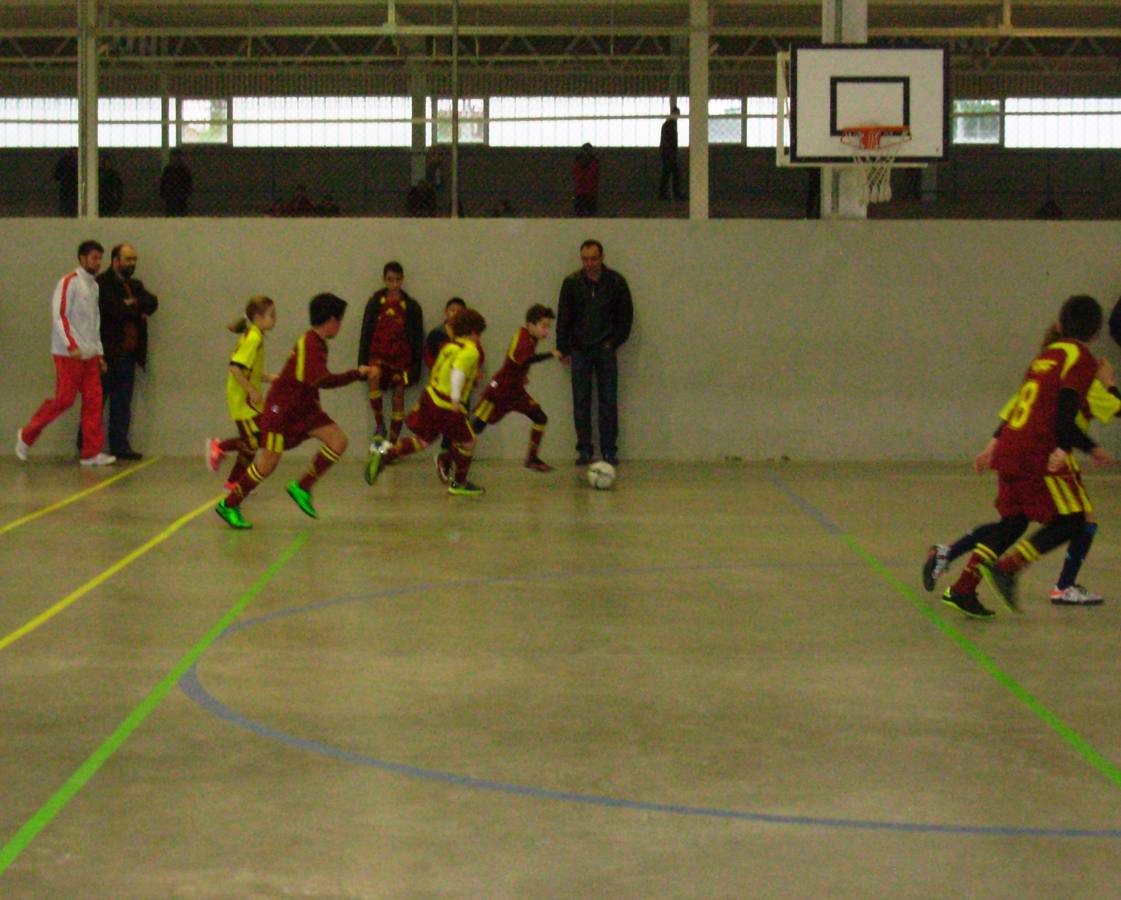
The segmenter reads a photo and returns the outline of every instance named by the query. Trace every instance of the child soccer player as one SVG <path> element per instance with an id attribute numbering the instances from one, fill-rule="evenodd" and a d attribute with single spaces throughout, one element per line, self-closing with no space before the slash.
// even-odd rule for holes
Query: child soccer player
<path id="1" fill-rule="evenodd" d="M 238 433 L 237 437 L 221 440 L 209 439 L 207 443 L 207 463 L 210 470 L 216 472 L 225 454 L 237 450 L 236 461 L 226 480 L 226 489 L 232 489 L 253 460 L 259 444 L 258 418 L 263 410 L 264 402 L 261 392 L 262 382 L 272 382 L 275 376 L 263 373 L 264 351 L 264 335 L 276 326 L 276 312 L 274 300 L 264 296 L 255 296 L 247 302 L 244 315 L 227 326 L 230 331 L 241 336 L 229 363 L 226 390 L 227 404 Z"/>
<path id="2" fill-rule="evenodd" d="M 404 393 L 407 385 L 419 380 L 424 336 L 421 306 L 403 290 L 403 267 L 397 261 L 389 261 L 383 268 L 384 288 L 378 290 L 367 302 L 362 323 L 357 365 L 369 364 L 369 402 L 375 418 L 375 441 L 384 437 L 386 433 L 383 409 L 383 392 L 388 389 L 392 391 L 392 422 L 389 434 L 391 443 L 398 438 L 404 419 Z"/>
<path id="3" fill-rule="evenodd" d="M 425 366 L 431 369 L 435 362 L 441 348 L 452 339 L 449 323 L 460 312 L 467 308 L 466 302 L 458 297 L 452 297 L 445 305 L 443 322 L 438 327 L 431 330 L 426 337 L 423 350 L 423 357 Z"/>
<path id="4" fill-rule="evenodd" d="M 551 324 L 555 319 L 553 309 L 536 303 L 527 310 L 525 324 L 512 339 L 503 364 L 487 388 L 473 415 L 471 426 L 476 435 L 481 434 L 488 424 L 497 424 L 508 412 L 518 412 L 529 418 L 532 423 L 525 467 L 538 472 L 548 472 L 554 468 L 539 458 L 538 452 L 548 420 L 546 414 L 526 390 L 529 366 L 551 358 L 560 358 L 559 351 L 535 353 L 538 342 L 548 337 Z M 445 477 L 445 469 L 439 469 L 441 478 Z"/>
<path id="5" fill-rule="evenodd" d="M 390 445 L 386 442 L 378 443 L 371 452 L 367 466 L 366 479 L 372 486 L 383 466 L 423 449 L 443 434 L 451 440 L 451 447 L 437 458 L 437 469 L 442 473 L 454 464 L 454 477 L 440 476 L 448 484 L 448 493 L 453 495 L 476 496 L 484 493 L 484 489 L 467 481 L 475 440 L 464 404 L 477 375 L 481 355 L 480 338 L 486 327 L 485 318 L 476 311 L 468 308 L 457 315 L 451 323 L 454 338 L 443 346 L 432 368 L 429 382 L 418 404 L 409 414 L 406 422 L 413 434 Z"/>
<path id="6" fill-rule="evenodd" d="M 1066 555 L 1057 582 L 1050 592 L 1050 603 L 1057 605 L 1100 605 L 1104 600 L 1103 595 L 1088 590 L 1076 581 L 1099 528 L 1091 513 L 1087 513 L 1087 520 L 1083 529 L 1069 542 Z M 1086 408 L 1080 411 L 1077 421 L 1080 430 L 1087 431 L 1091 416 L 1104 423 L 1111 421 L 1121 410 L 1121 393 L 1115 385 L 1112 366 L 1103 358 L 1100 367 L 1087 395 Z M 968 532 L 951 544 L 934 544 L 929 550 L 922 568 L 922 582 L 926 591 L 933 591 L 937 580 L 949 567 L 953 561 L 973 549 L 998 523 L 987 523 Z M 975 459 L 974 470 L 979 474 L 988 468 L 996 442 L 995 436 Z M 1015 405 L 1017 398 L 1013 397 L 1001 412 L 1002 427 Z M 1044 348 L 1060 338 L 1054 326 L 1046 335 L 1043 344 Z"/>
<path id="7" fill-rule="evenodd" d="M 1069 451 L 1076 446 L 1089 453 L 1097 465 L 1110 461 L 1110 455 L 1092 442 L 1078 426 L 1076 418 L 1099 371 L 1099 362 L 1085 346 L 1098 335 L 1102 320 L 1101 306 L 1091 296 L 1071 296 L 1060 310 L 1058 329 L 1063 338 L 1046 346 L 1029 367 L 1006 422 L 999 428 L 994 445 L 982 452 L 978 462 L 990 465 L 999 474 L 996 505 L 1001 521 L 975 530 L 976 544 L 963 572 L 941 599 L 972 617 L 984 618 L 993 615 L 977 598 L 976 587 L 983 577 L 1008 607 L 1017 612 L 1016 573 L 1049 551 L 1072 540 L 1084 529 L 1091 504 Z M 1020 540 L 1032 520 L 1043 524 L 1030 538 Z"/>
<path id="8" fill-rule="evenodd" d="M 227 497 L 216 505 L 216 513 L 232 527 L 242 529 L 252 527 L 242 516 L 239 507 L 246 496 L 274 471 L 284 451 L 294 448 L 311 436 L 323 443 L 304 477 L 287 485 L 287 493 L 307 516 L 318 518 L 311 496 L 311 489 L 320 477 L 341 457 L 347 445 L 346 433 L 320 408 L 319 390 L 345 386 L 367 376 L 370 370 L 365 365 L 341 374 L 330 373 L 327 367 L 328 341 L 338 335 L 347 302 L 329 292 L 314 296 L 309 305 L 310 330 L 299 338 L 281 372 L 271 385 L 260 420 L 261 446 L 254 462 L 247 467 Z"/>

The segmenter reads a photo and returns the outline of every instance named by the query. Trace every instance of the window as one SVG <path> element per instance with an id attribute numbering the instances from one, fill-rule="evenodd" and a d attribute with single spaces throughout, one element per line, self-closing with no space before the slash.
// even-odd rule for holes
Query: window
<path id="1" fill-rule="evenodd" d="M 161 143 L 161 122 L 162 118 L 161 101 L 159 97 L 103 98 L 98 100 L 98 144 L 102 147 L 159 147 Z"/>
<path id="2" fill-rule="evenodd" d="M 481 144 L 486 142 L 486 104 L 483 98 L 459 98 L 458 105 L 459 143 Z M 452 143 L 452 102 L 450 98 L 439 98 L 436 105 L 435 126 L 435 141 L 433 141 L 432 127 L 431 98 L 426 102 L 426 115 L 429 121 L 426 131 L 428 143 Z"/>
<path id="3" fill-rule="evenodd" d="M 1008 98 L 1005 102 L 1005 146 L 1013 148 L 1121 148 L 1121 99 L 1109 98 Z"/>
<path id="4" fill-rule="evenodd" d="M 78 145 L 78 107 L 76 98 L 0 98 L 0 147 L 73 147 Z"/>
<path id="5" fill-rule="evenodd" d="M 746 130 L 745 144 L 750 147 L 763 147 L 776 148 L 777 111 L 777 98 L 768 96 L 747 97 Z M 789 119 L 786 118 L 786 145 L 789 146 Z"/>
<path id="6" fill-rule="evenodd" d="M 952 142 L 958 144 L 1001 144 L 1001 102 L 997 100 L 983 100 L 967 99 L 954 101 L 952 105 Z"/>
<path id="7" fill-rule="evenodd" d="M 225 97 L 215 99 L 184 99 L 179 101 L 179 142 L 183 144 L 224 144 L 228 142 L 229 122 L 229 102 Z"/>
<path id="8" fill-rule="evenodd" d="M 710 98 L 708 104 L 709 123 L 708 130 L 710 143 L 717 144 L 743 144 L 743 100 L 739 98 Z"/>
<path id="9" fill-rule="evenodd" d="M 661 125 L 670 110 L 665 97 L 539 97 L 493 97 L 489 99 L 489 143 L 493 146 L 577 147 L 587 142 L 597 147 L 655 147 L 659 145 Z M 679 144 L 688 143 L 687 123 L 683 119 L 679 124 Z"/>
<path id="10" fill-rule="evenodd" d="M 411 142 L 411 99 L 406 96 L 295 96 L 289 97 L 234 97 L 232 103 L 233 145 L 245 147 L 262 146 L 312 147 L 383 146 L 409 146 Z"/>

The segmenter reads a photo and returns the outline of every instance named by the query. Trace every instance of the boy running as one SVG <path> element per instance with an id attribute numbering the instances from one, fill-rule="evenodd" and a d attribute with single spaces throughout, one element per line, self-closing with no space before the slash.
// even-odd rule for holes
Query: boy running
<path id="1" fill-rule="evenodd" d="M 538 452 L 548 420 L 546 414 L 526 389 L 529 367 L 534 364 L 552 358 L 561 358 L 558 350 L 536 354 L 537 343 L 547 337 L 555 315 L 552 309 L 536 303 L 527 310 L 525 324 L 512 339 L 503 364 L 487 388 L 473 415 L 471 426 L 476 435 L 481 434 L 488 424 L 497 424 L 508 412 L 520 412 L 532 421 L 525 467 L 538 472 L 548 472 L 554 468 L 539 458 Z M 446 473 L 440 469 L 441 478 Z"/>
<path id="2" fill-rule="evenodd" d="M 485 318 L 476 311 L 468 308 L 458 314 L 450 324 L 453 335 L 451 340 L 442 347 L 431 370 L 430 380 L 418 404 L 408 415 L 407 422 L 412 435 L 391 445 L 386 442 L 377 443 L 370 453 L 366 474 L 367 483 L 373 485 L 383 466 L 423 449 L 442 435 L 450 439 L 451 447 L 437 457 L 437 470 L 452 495 L 477 496 L 484 493 L 484 489 L 467 481 L 475 439 L 464 405 L 477 375 L 481 356 L 480 337 L 486 327 Z M 454 465 L 454 473 L 450 478 L 447 473 Z"/>
<path id="3" fill-rule="evenodd" d="M 1098 335 L 1102 320 L 1101 306 L 1091 296 L 1070 296 L 1060 311 L 1058 327 L 1061 338 L 1045 347 L 1029 367 L 1006 422 L 999 428 L 994 445 L 982 452 L 979 462 L 990 465 L 998 474 L 998 494 L 995 505 L 1001 516 L 1000 521 L 976 530 L 976 545 L 960 577 L 943 595 L 942 601 L 973 617 L 984 618 L 994 615 L 977 598 L 976 589 L 982 577 L 1012 611 L 1018 611 L 1015 576 L 1023 568 L 1082 532 L 1092 507 L 1070 453 L 1073 446 L 1083 450 L 1099 465 L 1112 460 L 1109 454 L 1090 440 L 1075 421 L 1101 365 L 1085 346 Z M 1020 540 L 1030 520 L 1043 524 L 1030 538 Z M 1109 370 L 1101 372 L 1111 382 Z"/>
<path id="4" fill-rule="evenodd" d="M 327 366 L 328 341 L 338 334 L 347 303 L 329 292 L 313 297 L 309 305 L 310 329 L 296 343 L 283 369 L 271 385 L 260 420 L 261 446 L 253 463 L 247 467 L 227 497 L 216 505 L 216 513 L 233 528 L 243 529 L 252 527 L 242 516 L 239 507 L 246 496 L 274 471 L 283 453 L 311 437 L 323 443 L 302 480 L 289 482 L 286 491 L 306 515 L 319 518 L 311 499 L 311 489 L 320 477 L 341 457 L 347 445 L 347 435 L 320 407 L 319 390 L 342 387 L 367 376 L 370 369 L 365 365 L 340 374 L 329 373 Z"/>

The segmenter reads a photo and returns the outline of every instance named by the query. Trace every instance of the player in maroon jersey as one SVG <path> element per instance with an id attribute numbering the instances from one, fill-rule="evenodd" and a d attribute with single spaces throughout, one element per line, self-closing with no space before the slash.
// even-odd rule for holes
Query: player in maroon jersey
<path id="1" fill-rule="evenodd" d="M 1099 605 L 1104 602 L 1103 596 L 1077 583 L 1078 575 L 1094 541 L 1098 528 L 1092 512 L 1087 514 L 1086 525 L 1069 543 L 1058 579 L 1050 592 L 1050 602 L 1055 605 L 1072 606 Z M 1112 365 L 1103 357 L 1096 378 L 1092 383 L 1084 405 L 1080 410 L 1076 422 L 1087 434 L 1092 418 L 1107 424 L 1121 413 L 1121 393 L 1116 386 Z M 954 560 L 972 551 L 1001 522 L 993 522 L 978 526 L 964 534 L 951 544 L 935 544 L 930 547 L 922 567 L 922 582 L 926 591 L 934 591 L 937 580 L 949 567 Z M 979 475 L 989 468 L 997 439 L 995 435 L 974 460 L 973 468 Z M 1048 329 L 1041 346 L 1042 351 L 1062 339 L 1056 322 Z M 1011 399 L 1000 413 L 1002 422 L 1009 418 L 1018 401 L 1017 395 Z"/>
<path id="2" fill-rule="evenodd" d="M 335 375 L 327 369 L 328 341 L 338 334 L 347 303 L 336 295 L 325 293 L 314 297 L 309 304 L 310 328 L 296 343 L 281 372 L 272 382 L 259 423 L 260 447 L 253 463 L 248 466 L 226 498 L 217 504 L 216 513 L 232 527 L 242 529 L 252 527 L 241 515 L 239 507 L 246 496 L 274 471 L 283 453 L 311 437 L 323 443 L 302 480 L 289 482 L 285 490 L 307 516 L 319 518 L 311 500 L 311 489 L 321 476 L 341 457 L 347 446 L 347 435 L 320 407 L 319 390 L 345 386 L 368 376 L 370 367 L 364 365 Z"/>
<path id="3" fill-rule="evenodd" d="M 375 439 L 380 440 L 386 433 L 383 409 L 383 392 L 391 390 L 392 418 L 389 434 L 391 443 L 398 438 L 405 418 L 404 395 L 406 386 L 419 381 L 424 337 L 422 311 L 418 302 L 403 290 L 403 268 L 399 262 L 389 261 L 383 268 L 384 288 L 380 289 L 368 300 L 364 313 L 358 351 L 358 365 L 369 364 L 369 402 L 375 418 Z"/>
<path id="4" fill-rule="evenodd" d="M 1070 452 L 1075 446 L 1088 453 L 1097 465 L 1111 461 L 1110 455 L 1092 442 L 1075 421 L 1101 365 L 1086 346 L 1101 331 L 1102 309 L 1094 298 L 1084 295 L 1070 296 L 1060 311 L 1058 326 L 1062 338 L 1044 348 L 1029 367 L 1008 416 L 998 431 L 987 462 L 998 474 L 998 494 L 995 505 L 1002 518 L 982 533 L 962 573 L 941 599 L 966 614 L 981 618 L 993 615 L 977 598 L 976 587 L 983 577 L 1010 609 L 1017 611 L 1016 573 L 1049 551 L 1070 541 L 1084 529 L 1091 505 Z M 1044 524 L 1028 538 L 1021 539 L 1030 521 Z"/>
<path id="5" fill-rule="evenodd" d="M 536 353 L 537 343 L 548 336 L 555 314 L 552 309 L 536 303 L 527 310 L 525 322 L 511 341 L 502 366 L 490 382 L 474 412 L 471 423 L 474 433 L 479 436 L 488 424 L 495 424 L 510 412 L 519 412 L 531 420 L 531 430 L 525 465 L 529 469 L 540 472 L 549 472 L 554 468 L 541 460 L 538 454 L 548 420 L 546 414 L 526 390 L 529 366 L 544 360 L 561 357 L 559 351 Z"/>

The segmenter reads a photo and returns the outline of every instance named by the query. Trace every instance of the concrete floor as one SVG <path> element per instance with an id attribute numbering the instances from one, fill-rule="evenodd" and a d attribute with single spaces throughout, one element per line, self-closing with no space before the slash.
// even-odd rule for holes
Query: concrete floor
<path id="1" fill-rule="evenodd" d="M 1087 476 L 1102 528 L 1081 580 L 1108 595 L 1099 609 L 1052 608 L 1045 595 L 1061 561 L 1056 553 L 1024 575 L 1025 613 L 977 623 L 933 601 L 917 583 L 925 548 L 991 516 L 992 483 L 959 466 L 895 465 L 678 466 L 624 463 L 615 490 L 593 492 L 568 465 L 546 476 L 482 459 L 473 474 L 489 491 L 481 500 L 445 497 L 426 458 L 390 469 L 373 489 L 363 485 L 357 458 L 343 461 L 315 492 L 321 519 L 304 518 L 282 489 L 305 465 L 299 450 L 244 508 L 255 529 L 235 534 L 208 510 L 221 488 L 199 461 L 162 459 L 131 469 L 88 471 L 62 460 L 0 461 L 0 845 L 0 897 L 1106 897 L 1121 893 L 1121 653 L 1121 479 L 1094 471 Z"/>

